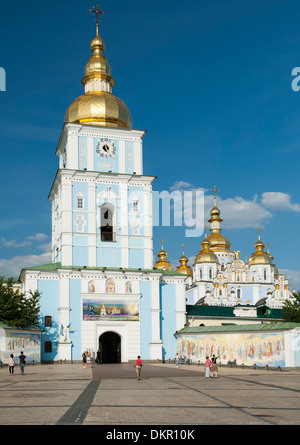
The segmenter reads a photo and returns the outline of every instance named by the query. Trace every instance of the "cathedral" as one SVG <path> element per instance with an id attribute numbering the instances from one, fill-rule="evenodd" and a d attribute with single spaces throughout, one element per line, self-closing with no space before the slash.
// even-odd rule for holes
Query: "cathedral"
<path id="1" fill-rule="evenodd" d="M 49 195 L 52 212 L 52 264 L 22 269 L 20 277 L 25 292 L 38 290 L 40 294 L 40 318 L 43 329 L 41 361 L 80 360 L 84 350 L 94 355 L 101 349 L 103 362 L 128 362 L 141 355 L 144 361 L 162 360 L 176 356 L 176 333 L 184 328 L 187 322 L 187 305 L 206 305 L 223 306 L 254 305 L 263 300 L 268 307 L 280 308 L 285 300 L 291 297 L 287 281 L 277 270 L 259 235 L 254 252 L 247 263 L 239 259 L 239 252 L 232 252 L 229 240 L 222 234 L 220 213 L 215 198 L 210 220 L 210 234 L 205 236 L 192 269 L 183 250 L 177 270 L 172 270 L 162 243 L 157 262 L 153 264 L 152 185 L 156 177 L 143 175 L 143 139 L 146 132 L 134 129 L 132 115 L 124 102 L 113 94 L 114 81 L 108 61 L 104 55 L 105 45 L 99 34 L 98 15 L 102 12 L 97 9 L 96 35 L 91 42 L 91 55 L 87 62 L 82 80 L 84 93 L 70 105 L 65 114 L 64 124 L 56 149 L 59 165 Z"/>
<path id="2" fill-rule="evenodd" d="M 288 282 L 284 275 L 279 273 L 272 256 L 269 252 L 264 250 L 265 246 L 260 237 L 261 228 L 258 228 L 258 239 L 254 245 L 255 250 L 247 262 L 240 260 L 240 251 L 232 252 L 230 241 L 222 233 L 220 211 L 217 206 L 216 197 L 216 191 L 214 187 L 214 205 L 210 212 L 211 217 L 208 221 L 211 225 L 209 237 L 206 231 L 209 227 L 205 226 L 205 237 L 201 244 L 201 249 L 195 258 L 195 262 L 192 271 L 185 262 L 186 272 L 188 274 L 186 295 L 188 304 L 204 304 L 214 306 L 229 306 L 246 305 L 255 306 L 262 305 L 276 309 L 282 308 L 285 300 L 292 298 Z M 182 270 L 182 263 L 176 270 Z"/>

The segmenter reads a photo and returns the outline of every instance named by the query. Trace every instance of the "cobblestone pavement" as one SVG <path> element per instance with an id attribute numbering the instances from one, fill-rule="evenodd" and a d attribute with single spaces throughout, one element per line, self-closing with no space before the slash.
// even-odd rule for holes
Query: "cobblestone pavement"
<path id="1" fill-rule="evenodd" d="M 81 364 L 62 364 L 26 366 L 24 376 L 20 375 L 20 370 L 16 367 L 14 376 L 9 376 L 8 367 L 0 367 L 0 425 L 105 425 L 109 428 L 127 426 L 179 425 L 183 428 L 198 425 L 300 425 L 300 370 L 272 371 L 221 367 L 218 379 L 205 378 L 203 368 L 196 365 L 183 365 L 178 368 L 174 365 L 164 364 L 153 365 L 147 364 L 143 365 L 141 381 L 137 381 L 133 365 L 127 364 L 101 365 L 92 364 L 91 368 L 83 368 Z"/>

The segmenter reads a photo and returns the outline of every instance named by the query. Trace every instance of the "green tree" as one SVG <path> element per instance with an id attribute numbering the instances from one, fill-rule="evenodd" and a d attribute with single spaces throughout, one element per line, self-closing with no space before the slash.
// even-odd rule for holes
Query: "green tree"
<path id="1" fill-rule="evenodd" d="M 39 313 L 39 301 L 40 295 L 39 291 L 31 292 L 26 296 L 17 289 L 13 288 L 14 281 L 13 278 L 4 279 L 6 278 L 0 276 L 0 321 L 8 325 L 24 328 L 33 325 L 38 325 Z"/>
<path id="2" fill-rule="evenodd" d="M 282 313 L 284 320 L 289 322 L 300 323 L 300 291 L 297 292 L 299 293 L 293 293 L 294 300 L 286 300 L 282 308 Z"/>

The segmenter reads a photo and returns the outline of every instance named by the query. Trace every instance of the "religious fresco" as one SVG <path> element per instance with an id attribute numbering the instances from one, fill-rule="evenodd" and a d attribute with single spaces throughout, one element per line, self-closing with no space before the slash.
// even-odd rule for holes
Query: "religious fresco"
<path id="1" fill-rule="evenodd" d="M 28 333 L 6 332 L 4 340 L 2 343 L 4 347 L 1 351 L 1 359 L 4 363 L 8 362 L 10 355 L 13 354 L 17 363 L 18 358 L 22 350 L 26 358 L 28 363 L 36 362 L 36 363 L 40 362 L 41 358 L 41 334 L 37 333 L 34 334 Z"/>
<path id="2" fill-rule="evenodd" d="M 112 299 L 110 300 L 99 301 L 93 300 L 87 300 L 83 301 L 82 306 L 83 320 L 92 321 L 106 320 L 115 321 L 125 320 L 126 321 L 139 321 L 139 299 L 129 300 L 124 300 Z"/>
<path id="3" fill-rule="evenodd" d="M 254 333 L 252 334 L 221 334 L 195 335 L 181 336 L 177 338 L 177 351 L 180 356 L 185 356 L 196 362 L 199 360 L 204 363 L 207 356 L 211 357 L 214 354 L 219 357 L 219 361 L 223 364 L 231 364 L 251 366 L 255 364 L 259 366 L 285 366 L 285 352 L 284 335 L 281 333 Z"/>

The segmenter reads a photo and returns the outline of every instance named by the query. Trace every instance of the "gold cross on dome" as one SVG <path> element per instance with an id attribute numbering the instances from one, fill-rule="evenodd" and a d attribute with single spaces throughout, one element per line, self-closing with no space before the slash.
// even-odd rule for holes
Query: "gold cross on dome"
<path id="1" fill-rule="evenodd" d="M 90 9 L 90 13 L 95 14 L 96 16 L 96 22 L 98 25 L 99 21 L 99 14 L 100 14 L 104 15 L 105 13 L 97 3 L 96 5 L 92 7 L 95 9 Z"/>
<path id="2" fill-rule="evenodd" d="M 187 246 L 183 243 L 182 245 L 183 249 L 183 255 L 184 253 L 184 247 Z"/>
<path id="3" fill-rule="evenodd" d="M 262 229 L 259 227 L 257 228 L 258 234 L 258 238 L 260 241 L 260 233 Z"/>
<path id="4" fill-rule="evenodd" d="M 216 192 L 221 191 L 217 189 L 215 185 L 214 184 L 214 188 L 209 191 L 213 191 L 214 193 L 215 198 L 216 196 Z"/>
<path id="5" fill-rule="evenodd" d="M 209 227 L 205 224 L 204 228 L 205 230 L 205 239 L 207 236 L 207 230 Z"/>
<path id="6" fill-rule="evenodd" d="M 160 240 L 162 244 L 161 243 L 161 247 L 162 245 L 161 250 L 163 250 L 163 243 L 165 240 L 163 238 Z"/>

